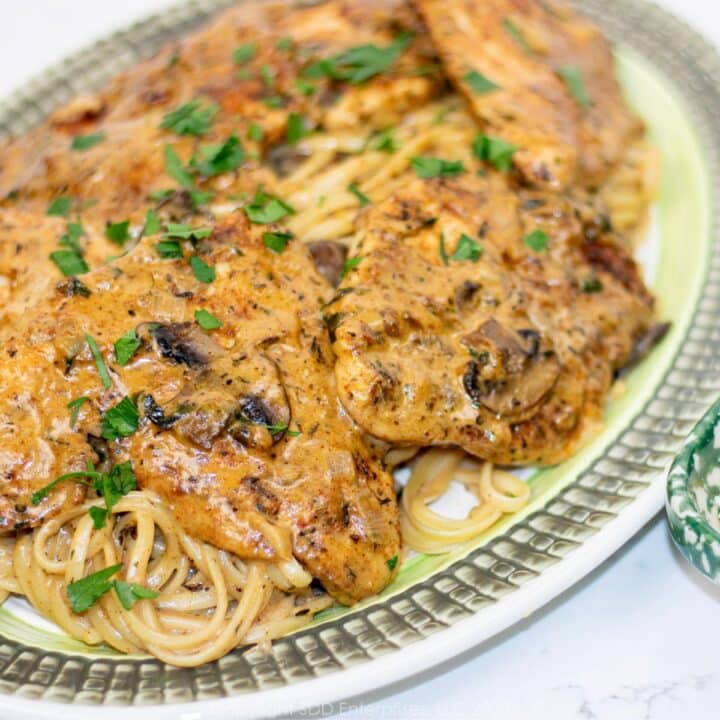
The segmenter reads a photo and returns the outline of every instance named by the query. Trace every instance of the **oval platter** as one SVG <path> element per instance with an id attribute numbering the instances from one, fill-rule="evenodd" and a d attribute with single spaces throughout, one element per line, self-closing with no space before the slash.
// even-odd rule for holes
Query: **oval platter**
<path id="1" fill-rule="evenodd" d="M 105 719 L 127 718 L 128 706 L 142 707 L 157 720 L 184 718 L 195 720 L 274 716 L 355 696 L 418 673 L 486 640 L 544 605 L 609 557 L 663 506 L 665 470 L 690 430 L 720 390 L 720 241 L 716 214 L 720 195 L 720 132 L 714 120 L 720 115 L 720 56 L 687 26 L 643 0 L 581 0 L 575 4 L 601 26 L 615 44 L 617 68 L 627 99 L 647 123 L 650 139 L 662 154 L 662 175 L 649 235 L 638 251 L 647 279 L 657 296 L 659 316 L 672 322 L 672 329 L 660 345 L 625 379 L 626 391 L 608 404 L 604 431 L 573 458 L 559 466 L 535 473 L 530 480 L 532 493 L 529 505 L 452 554 L 411 557 L 393 584 L 378 597 L 351 608 L 330 608 L 303 630 L 274 642 L 271 653 L 243 647 L 221 660 L 195 669 L 175 669 L 151 658 L 121 656 L 106 648 L 89 648 L 60 634 L 17 598 L 0 607 L 0 717 L 53 718 L 69 703 L 76 719 L 96 718 L 99 706 Z M 55 66 L 0 104 L 0 139 L 25 131 L 74 94 L 92 89 L 174 39 L 203 24 L 215 13 L 233 3 L 226 0 L 187 2 L 117 33 Z"/>

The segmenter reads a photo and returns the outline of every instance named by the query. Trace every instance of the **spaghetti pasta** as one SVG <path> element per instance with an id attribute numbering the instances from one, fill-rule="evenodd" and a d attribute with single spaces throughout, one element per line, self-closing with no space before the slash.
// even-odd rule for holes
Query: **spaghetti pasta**
<path id="1" fill-rule="evenodd" d="M 115 507 L 104 528 L 96 529 L 87 510 L 101 506 L 101 500 L 92 500 L 50 520 L 32 532 L 21 535 L 15 540 L 3 538 L 0 547 L 0 592 L 24 595 L 38 611 L 74 637 L 90 645 L 105 643 L 124 653 L 148 652 L 162 660 L 177 666 L 194 666 L 221 657 L 240 644 L 266 642 L 304 624 L 319 610 L 331 603 L 327 595 L 314 593 L 309 587 L 312 577 L 294 561 L 276 564 L 242 561 L 238 557 L 192 538 L 182 531 L 160 498 L 147 490 L 127 494 Z M 73 612 L 67 595 L 70 583 L 115 564 L 122 564 L 120 574 L 125 581 L 145 586 L 157 593 L 157 598 L 140 599 L 128 610 L 114 592 L 108 592 L 83 614 Z"/>

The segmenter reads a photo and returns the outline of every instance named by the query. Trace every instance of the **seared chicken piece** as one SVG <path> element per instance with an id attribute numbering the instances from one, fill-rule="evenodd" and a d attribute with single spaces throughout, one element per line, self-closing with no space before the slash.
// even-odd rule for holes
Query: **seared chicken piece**
<path id="1" fill-rule="evenodd" d="M 525 183 L 541 187 L 564 188 L 576 181 L 593 187 L 614 167 L 631 141 L 642 132 L 642 123 L 629 110 L 623 100 L 615 77 L 610 49 L 599 30 L 567 7 L 555 3 L 529 0 L 416 0 L 443 61 L 446 72 L 465 96 L 486 134 L 510 143 L 517 148 L 512 162 Z"/>
<path id="2" fill-rule="evenodd" d="M 87 292 L 68 296 L 61 288 L 42 297 L 20 328 L 4 338 L 0 362 L 0 470 L 0 533 L 35 526 L 83 496 L 79 485 L 62 481 L 39 505 L 31 505 L 31 495 L 61 474 L 84 469 L 89 460 L 104 466 L 130 460 L 141 486 L 159 493 L 170 505 L 181 525 L 192 535 L 244 557 L 281 562 L 294 554 L 331 593 L 346 603 L 373 594 L 386 585 L 392 574 L 387 562 L 399 552 L 398 516 L 392 481 L 338 402 L 332 369 L 333 357 L 320 312 L 328 286 L 315 271 L 307 248 L 293 240 L 279 253 L 266 248 L 262 234 L 278 228 L 252 226 L 238 213 L 216 227 L 209 237 L 199 230 L 195 241 L 177 240 L 186 257 L 163 260 L 155 246 L 161 237 L 143 239 L 129 254 L 81 278 Z M 112 345 L 129 332 L 134 354 L 128 359 Z M 83 397 L 74 426 L 68 403 Z M 103 362 L 92 357 L 92 339 L 96 342 Z M 101 383 L 103 368 L 107 368 L 108 380 Z"/>
<path id="3" fill-rule="evenodd" d="M 601 417 L 603 399 L 615 371 L 631 359 L 634 344 L 652 328 L 652 298 L 643 285 L 633 261 L 612 236 L 599 229 L 593 237 L 572 204 L 558 196 L 518 198 L 499 174 L 483 178 L 467 174 L 456 180 L 418 180 L 380 205 L 368 208 L 358 221 L 358 265 L 348 274 L 325 311 L 337 355 L 336 376 L 340 398 L 354 419 L 370 433 L 392 444 L 414 446 L 455 445 L 479 457 L 497 463 L 555 463 L 570 455 L 581 435 Z"/>
<path id="4" fill-rule="evenodd" d="M 49 289 L 59 284 L 59 290 L 69 295 L 83 291 L 81 284 L 69 277 L 64 276 L 50 258 L 51 253 L 74 255 L 71 243 L 76 243 L 83 255 L 83 262 L 91 266 L 99 265 L 112 255 L 122 252 L 118 246 L 104 237 L 96 236 L 90 237 L 91 230 L 77 225 L 73 236 L 73 223 L 62 218 L 41 216 L 12 209 L 0 210 L 0 333 L 7 324 L 20 322 L 27 311 L 39 297 L 47 296 Z M 84 267 L 70 264 L 66 267 Z"/>
<path id="5" fill-rule="evenodd" d="M 73 199 L 73 210 L 81 209 L 84 223 L 99 228 L 128 219 L 140 224 L 139 211 L 148 204 L 148 195 L 168 190 L 180 190 L 182 203 L 161 206 L 167 220 L 189 212 L 234 209 L 243 195 L 252 194 L 260 184 L 271 190 L 274 174 L 256 166 L 258 156 L 313 129 L 380 128 L 395 122 L 409 109 L 424 102 L 444 88 L 444 80 L 438 71 L 425 75 L 434 52 L 415 12 L 402 0 L 362 3 L 334 0 L 317 7 L 302 7 L 292 3 L 243 3 L 218 17 L 210 26 L 114 79 L 104 91 L 75 99 L 33 131 L 0 149 L 0 196 L 6 205 L 41 212 L 59 195 Z M 169 160 L 167 146 L 171 147 L 178 161 Z"/>

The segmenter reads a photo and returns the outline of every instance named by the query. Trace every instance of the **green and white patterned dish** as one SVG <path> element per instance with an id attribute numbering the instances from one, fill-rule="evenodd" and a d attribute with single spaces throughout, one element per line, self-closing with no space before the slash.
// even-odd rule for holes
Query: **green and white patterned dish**
<path id="1" fill-rule="evenodd" d="M 596 21 L 618 45 L 618 72 L 629 100 L 648 125 L 650 137 L 663 155 L 663 172 L 651 237 L 641 250 L 650 284 L 658 297 L 658 315 L 674 324 L 663 342 L 626 379 L 626 393 L 609 404 L 604 432 L 568 462 L 532 476 L 530 505 L 450 555 L 416 557 L 405 564 L 396 581 L 379 596 L 350 609 L 327 610 L 313 625 L 275 642 L 269 654 L 253 648 L 238 650 L 222 660 L 194 669 L 175 669 L 149 657 L 123 657 L 108 649 L 89 648 L 58 633 L 15 598 L 0 609 L 0 718 L 55 718 L 71 702 L 74 720 L 95 718 L 101 705 L 103 719 L 127 718 L 128 706 L 150 706 L 154 720 L 183 717 L 199 720 L 277 715 L 357 695 L 412 675 L 466 650 L 532 613 L 605 560 L 663 506 L 664 471 L 720 387 L 720 247 L 716 217 L 720 192 L 720 87 L 720 57 L 689 28 L 643 0 L 581 0 L 576 4 Z M 86 91 L 208 19 L 230 0 L 196 0 L 137 24 L 58 65 L 0 105 L 0 138 L 26 130 L 75 93 Z"/>
<path id="2" fill-rule="evenodd" d="M 720 400 L 718 400 L 693 430 L 673 464 L 668 475 L 666 505 L 671 534 L 681 553 L 704 575 L 716 583 L 720 583 Z"/>

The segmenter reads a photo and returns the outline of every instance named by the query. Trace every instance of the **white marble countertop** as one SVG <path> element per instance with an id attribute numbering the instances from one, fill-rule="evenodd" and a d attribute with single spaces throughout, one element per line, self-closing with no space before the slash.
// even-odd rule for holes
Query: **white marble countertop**
<path id="1" fill-rule="evenodd" d="M 531 718 L 621 720 L 649 719 L 654 720 L 717 716 L 720 703 L 720 588 L 715 588 L 694 573 L 673 548 L 662 516 L 658 516 L 632 541 L 588 577 L 537 614 L 489 642 L 443 666 L 372 695 L 302 714 L 297 717 L 331 717 L 346 720 L 445 720 L 470 718 L 523 720 Z M 171 5 L 174 0 L 25 0 L 21 2 L 0 2 L 0 97 L 36 73 L 82 45 L 153 11 Z M 661 4 L 685 18 L 720 45 L 720 9 L 708 0 L 662 0 Z"/>

